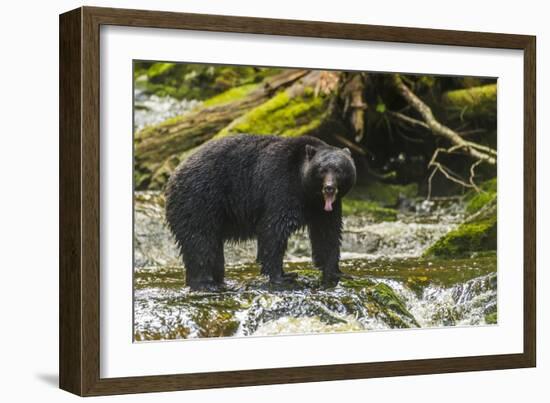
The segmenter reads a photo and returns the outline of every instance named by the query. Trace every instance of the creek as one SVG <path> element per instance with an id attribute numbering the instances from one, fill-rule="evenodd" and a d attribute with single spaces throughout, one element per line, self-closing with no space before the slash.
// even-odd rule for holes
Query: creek
<path id="1" fill-rule="evenodd" d="M 464 217 L 464 208 L 459 200 L 442 200 L 438 201 L 410 200 L 394 221 L 375 222 L 368 215 L 345 216 L 340 268 L 349 276 L 334 287 L 322 287 L 319 272 L 311 266 L 309 241 L 305 232 L 296 233 L 290 240 L 284 262 L 285 270 L 298 273 L 296 284 L 283 288 L 271 287 L 255 262 L 256 248 L 254 241 L 225 245 L 226 285 L 221 292 L 191 292 L 185 285 L 185 272 L 174 241 L 164 222 L 164 198 L 158 191 L 135 192 L 134 243 L 134 334 L 136 341 L 225 336 L 247 336 L 362 331 L 407 328 L 424 328 L 450 326 L 476 326 L 494 324 L 497 319 L 497 262 L 495 253 L 476 254 L 460 259 L 426 259 L 421 254 L 440 237 L 456 227 Z"/>

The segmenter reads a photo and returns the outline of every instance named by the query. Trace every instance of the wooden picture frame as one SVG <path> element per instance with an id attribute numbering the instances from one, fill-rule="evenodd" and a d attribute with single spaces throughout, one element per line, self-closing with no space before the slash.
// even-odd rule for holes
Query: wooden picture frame
<path id="1" fill-rule="evenodd" d="M 60 388 L 82 396 L 100 395 L 319 381 L 533 367 L 536 363 L 536 260 L 536 227 L 535 96 L 536 82 L 535 74 L 536 42 L 534 36 L 320 22 L 286 20 L 87 7 L 83 7 L 60 15 L 60 318 Z M 523 354 L 512 354 L 333 365 L 116 378 L 100 378 L 99 256 L 100 232 L 99 112 L 100 30 L 101 25 L 110 25 L 294 36 L 476 47 L 524 50 L 524 259 Z"/>

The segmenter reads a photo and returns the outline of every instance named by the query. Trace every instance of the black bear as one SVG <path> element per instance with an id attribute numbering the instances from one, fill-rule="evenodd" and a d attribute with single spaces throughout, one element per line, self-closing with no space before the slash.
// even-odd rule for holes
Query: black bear
<path id="1" fill-rule="evenodd" d="M 168 181 L 166 192 L 166 219 L 180 249 L 186 271 L 186 284 L 193 289 L 215 289 L 224 283 L 224 242 L 257 239 L 257 258 L 262 274 L 269 276 L 270 282 L 276 284 L 291 281 L 292 275 L 283 272 L 282 266 L 288 238 L 295 231 L 307 227 L 311 243 L 313 264 L 322 270 L 324 284 L 334 284 L 340 276 L 339 264 L 342 221 L 341 198 L 355 185 L 356 169 L 348 149 L 339 149 L 311 136 L 287 138 L 243 134 L 209 142 L 202 146 L 176 169 Z"/>

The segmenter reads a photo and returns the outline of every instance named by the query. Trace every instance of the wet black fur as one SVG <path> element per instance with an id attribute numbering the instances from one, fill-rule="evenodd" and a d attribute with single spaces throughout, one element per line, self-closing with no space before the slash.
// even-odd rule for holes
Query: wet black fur
<path id="1" fill-rule="evenodd" d="M 262 268 L 262 273 L 268 275 L 274 284 L 288 280 L 281 266 L 288 238 L 295 231 L 307 227 L 312 245 L 313 263 L 322 270 L 324 282 L 333 282 L 338 279 L 342 220 L 341 197 L 349 191 L 355 182 L 355 167 L 348 151 L 329 146 L 320 140 L 307 136 L 288 138 L 269 136 L 238 135 L 207 143 L 178 167 L 169 180 L 166 192 L 166 218 L 179 246 L 187 272 L 187 285 L 194 289 L 216 287 L 224 283 L 224 241 L 258 240 L 258 260 Z M 329 172 L 337 179 L 338 193 L 331 212 L 324 211 L 324 201 L 321 192 L 324 176 Z"/>

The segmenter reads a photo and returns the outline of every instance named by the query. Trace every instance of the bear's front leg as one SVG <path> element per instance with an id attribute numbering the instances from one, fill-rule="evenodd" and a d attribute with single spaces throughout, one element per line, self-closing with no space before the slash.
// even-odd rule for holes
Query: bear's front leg
<path id="1" fill-rule="evenodd" d="M 341 205 L 337 204 L 332 212 L 327 212 L 324 211 L 312 218 L 308 225 L 308 229 L 312 250 L 312 259 L 315 266 L 322 270 L 323 282 L 326 285 L 335 285 L 343 275 L 339 268 L 342 223 L 341 210 Z"/>

